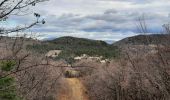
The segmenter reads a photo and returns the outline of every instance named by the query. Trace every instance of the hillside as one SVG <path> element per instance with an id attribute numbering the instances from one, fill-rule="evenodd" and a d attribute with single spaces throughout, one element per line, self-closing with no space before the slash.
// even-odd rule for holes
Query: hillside
<path id="1" fill-rule="evenodd" d="M 58 38 L 55 39 L 50 41 L 46 41 L 48 42 L 56 44 L 68 45 L 69 46 L 73 45 L 82 46 L 80 45 L 87 46 L 95 46 L 99 47 L 102 46 L 100 47 L 104 46 L 108 46 L 109 45 L 105 42 L 100 40 L 94 40 L 82 38 L 73 37 L 67 36 Z"/>
<path id="2" fill-rule="evenodd" d="M 102 56 L 106 58 L 113 58 L 117 57 L 119 53 L 118 52 L 118 48 L 116 46 L 112 46 L 103 41 L 97 40 L 93 40 L 82 38 L 70 37 L 66 36 L 68 37 L 62 37 L 54 39 L 55 40 L 44 41 L 40 44 L 29 45 L 28 44 L 27 49 L 32 50 L 39 53 L 46 53 L 50 50 L 60 50 L 64 51 L 60 54 L 61 57 L 66 56 L 72 57 L 77 56 L 81 56 L 79 55 L 86 54 L 92 56 Z"/>
<path id="3" fill-rule="evenodd" d="M 154 34 L 150 35 L 140 35 L 129 37 L 126 38 L 112 44 L 113 45 L 118 46 L 122 46 L 127 44 L 138 45 L 154 44 L 161 44 L 165 45 L 170 43 L 170 35 L 168 34 Z"/>

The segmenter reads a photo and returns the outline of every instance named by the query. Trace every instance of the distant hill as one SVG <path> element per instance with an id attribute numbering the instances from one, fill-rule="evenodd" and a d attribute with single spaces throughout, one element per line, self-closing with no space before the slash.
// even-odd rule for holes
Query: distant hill
<path id="1" fill-rule="evenodd" d="M 56 44 L 59 44 L 71 46 L 71 45 L 74 46 L 72 45 L 81 46 L 97 46 L 98 47 L 103 46 L 107 46 L 109 45 L 105 42 L 100 40 L 94 40 L 82 38 L 70 37 L 71 36 L 67 36 L 63 37 L 57 38 L 53 40 L 47 41 L 48 42 Z"/>
<path id="2" fill-rule="evenodd" d="M 98 40 L 94 40 L 82 38 L 79 38 L 67 36 L 65 37 L 63 37 L 57 38 L 53 40 L 44 41 L 40 44 L 29 45 L 28 44 L 27 49 L 30 49 L 40 53 L 46 53 L 50 50 L 61 50 L 63 51 L 60 56 L 64 57 L 68 56 L 70 57 L 79 56 L 83 54 L 86 54 L 92 56 L 102 56 L 106 58 L 112 58 L 116 57 L 119 53 L 118 52 L 118 48 L 116 46 L 112 46 L 103 41 Z"/>
<path id="3" fill-rule="evenodd" d="M 128 44 L 136 45 L 140 45 L 144 44 L 142 45 L 153 44 L 170 44 L 170 35 L 168 34 L 153 34 L 151 35 L 139 35 L 131 37 L 128 37 L 112 44 L 112 45 L 116 46 L 120 46 Z"/>

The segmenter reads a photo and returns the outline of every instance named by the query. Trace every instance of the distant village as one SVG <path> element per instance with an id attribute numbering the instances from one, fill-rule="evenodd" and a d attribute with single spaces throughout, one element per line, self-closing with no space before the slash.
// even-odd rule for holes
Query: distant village
<path id="1" fill-rule="evenodd" d="M 81 54 L 83 55 L 74 57 L 74 59 L 75 61 L 86 60 L 96 61 L 102 63 L 102 64 L 107 63 L 111 62 L 110 61 L 109 59 L 105 59 L 101 56 L 90 56 L 86 54 Z M 49 57 L 54 58 L 59 56 L 59 54 L 63 51 L 61 50 L 50 50 L 46 55 L 46 57 Z"/>

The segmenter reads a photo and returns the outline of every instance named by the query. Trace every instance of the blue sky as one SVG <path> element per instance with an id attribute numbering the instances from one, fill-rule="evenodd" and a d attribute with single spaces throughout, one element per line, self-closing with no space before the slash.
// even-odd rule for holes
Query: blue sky
<path id="1" fill-rule="evenodd" d="M 11 27 L 18 25 L 25 25 L 30 23 L 34 21 L 34 18 L 32 12 L 36 12 L 40 14 L 46 20 L 46 24 L 37 26 L 28 30 L 42 35 L 38 39 L 43 39 L 54 38 L 64 36 L 73 36 L 86 38 L 102 40 L 109 41 L 116 41 L 121 39 L 127 37 L 135 35 L 140 34 L 136 28 L 137 19 L 144 14 L 145 15 L 145 19 L 147 23 L 148 28 L 150 29 L 148 34 L 154 33 L 159 33 L 162 29 L 162 25 L 170 22 L 170 0 L 50 0 L 50 1 L 39 4 L 29 10 L 29 15 L 19 17 L 15 16 L 11 16 L 10 20 L 5 24 L 3 24 L 4 28 L 7 25 L 12 24 Z"/>

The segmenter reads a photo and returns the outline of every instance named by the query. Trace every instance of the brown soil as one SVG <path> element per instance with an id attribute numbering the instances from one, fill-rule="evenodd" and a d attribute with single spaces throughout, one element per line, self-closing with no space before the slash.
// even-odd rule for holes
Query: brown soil
<path id="1" fill-rule="evenodd" d="M 67 83 L 64 85 L 68 85 L 63 87 L 66 87 L 66 89 L 61 89 L 59 94 L 57 100 L 89 100 L 88 98 L 86 89 L 82 83 L 78 78 L 66 78 L 63 80 Z"/>

